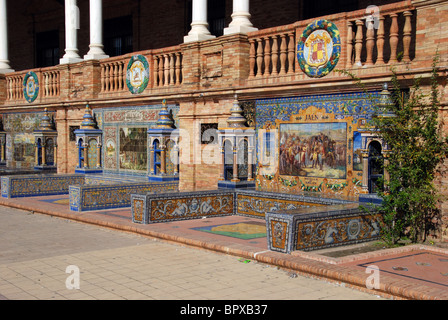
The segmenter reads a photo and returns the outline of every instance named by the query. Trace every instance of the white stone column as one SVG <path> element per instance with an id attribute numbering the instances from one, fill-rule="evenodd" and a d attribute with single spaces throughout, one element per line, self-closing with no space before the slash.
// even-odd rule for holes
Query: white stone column
<path id="1" fill-rule="evenodd" d="M 103 52 L 103 34 L 102 21 L 103 23 L 102 14 L 102 0 L 90 0 L 89 4 L 90 24 L 90 39 L 89 52 L 84 57 L 85 60 L 97 60 L 106 58 L 110 57 Z"/>
<path id="2" fill-rule="evenodd" d="M 6 74 L 4 73 L 14 72 L 14 70 L 10 68 L 8 57 L 8 47 L 7 24 L 7 11 L 6 0 L 0 0 L 0 74 Z"/>
<path id="3" fill-rule="evenodd" d="M 62 59 L 60 59 L 60 64 L 74 63 L 82 61 L 82 58 L 78 55 L 77 40 L 77 29 L 79 29 L 79 9 L 77 6 L 77 0 L 65 0 L 65 42 L 66 46 L 65 51 L 66 52 Z"/>
<path id="4" fill-rule="evenodd" d="M 249 20 L 251 16 L 249 12 L 249 0 L 233 0 L 233 6 L 232 21 L 229 25 L 229 27 L 224 29 L 224 35 L 234 34 L 241 33 L 245 34 L 249 32 L 259 30 L 253 27 L 252 23 Z"/>
<path id="5" fill-rule="evenodd" d="M 192 18 L 191 29 L 187 36 L 184 37 L 184 43 L 190 42 L 201 41 L 211 39 L 216 37 L 211 34 L 208 29 L 207 14 L 207 0 L 192 0 Z"/>

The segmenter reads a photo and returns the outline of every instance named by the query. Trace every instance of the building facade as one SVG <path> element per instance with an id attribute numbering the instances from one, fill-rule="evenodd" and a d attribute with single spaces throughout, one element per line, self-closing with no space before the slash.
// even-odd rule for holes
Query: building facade
<path id="1" fill-rule="evenodd" d="M 43 115 L 51 115 L 57 141 L 54 157 L 58 173 L 74 173 L 82 158 L 105 173 L 147 176 L 159 170 L 177 176 L 180 190 L 189 191 L 216 189 L 220 181 L 249 182 L 259 190 L 288 193 L 311 192 L 352 197 L 376 192 L 378 177 L 384 174 L 379 164 L 388 146 L 365 128 L 383 94 L 383 84 L 390 81 L 392 66 L 405 89 L 419 76 L 428 81 L 435 52 L 440 55 L 440 88 L 445 94 L 440 107 L 441 118 L 446 119 L 446 85 L 448 54 L 448 0 L 383 1 L 343 0 L 337 1 L 185 0 L 154 1 L 146 0 L 109 1 L 96 0 L 84 1 L 78 0 L 14 1 L 0 0 L 0 111 L 2 115 L 2 159 L 8 168 L 26 168 L 34 166 L 36 153 L 34 131 L 38 129 Z M 88 141 L 81 147 L 76 136 L 86 113 L 87 104 L 99 133 L 90 149 Z M 156 142 L 148 133 L 157 127 L 161 110 L 170 114 L 175 135 Z M 235 104 L 246 121 L 243 129 L 230 126 Z M 443 203 L 440 235 L 447 240 L 448 203 Z M 342 70 L 348 71 L 361 79 L 370 91 L 366 95 Z M 443 176 L 436 178 L 443 194 L 447 194 L 447 178 Z M 232 129 L 234 139 L 221 139 L 219 132 Z"/>

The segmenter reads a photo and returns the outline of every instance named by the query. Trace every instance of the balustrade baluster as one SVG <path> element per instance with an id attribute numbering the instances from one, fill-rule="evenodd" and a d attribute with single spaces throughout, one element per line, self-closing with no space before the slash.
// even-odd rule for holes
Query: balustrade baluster
<path id="1" fill-rule="evenodd" d="M 12 92 L 11 88 L 12 86 L 12 82 L 10 77 L 7 77 L 7 98 L 8 100 L 12 100 Z"/>
<path id="2" fill-rule="evenodd" d="M 412 13 L 409 11 L 405 11 L 403 14 L 405 18 L 405 24 L 403 30 L 403 57 L 402 61 L 405 62 L 410 62 L 410 46 L 412 31 L 411 19 Z"/>
<path id="3" fill-rule="evenodd" d="M 59 96 L 60 94 L 60 75 L 59 71 L 57 72 L 56 73 L 56 96 Z"/>
<path id="4" fill-rule="evenodd" d="M 43 76 L 43 93 L 44 97 L 46 97 L 50 96 L 50 84 L 49 73 L 44 73 Z"/>
<path id="5" fill-rule="evenodd" d="M 179 85 L 181 84 L 181 54 L 178 52 L 177 51 L 175 55 L 176 57 L 175 69 L 176 79 L 176 84 Z"/>
<path id="6" fill-rule="evenodd" d="M 118 80 L 119 78 L 118 85 L 119 85 L 118 90 L 122 91 L 124 88 L 124 81 L 125 83 L 124 76 L 124 65 L 123 61 L 119 61 L 121 62 L 118 62 L 119 71 Z"/>
<path id="7" fill-rule="evenodd" d="M 357 28 L 355 42 L 355 66 L 362 66 L 361 57 L 362 46 L 363 40 L 363 24 L 364 24 L 362 20 L 356 20 L 356 24 Z"/>
<path id="8" fill-rule="evenodd" d="M 377 34 L 377 57 L 376 64 L 384 64 L 384 59 L 383 55 L 384 49 L 384 33 L 385 35 L 384 28 L 384 23 L 385 17 L 380 15 L 379 20 L 379 24 Z"/>
<path id="9" fill-rule="evenodd" d="M 20 98 L 20 87 L 19 85 L 20 81 L 20 77 L 16 77 L 15 80 L 16 78 L 15 85 L 15 98 L 16 100 Z"/>
<path id="10" fill-rule="evenodd" d="M 114 62 L 113 65 L 113 80 L 112 78 L 114 88 L 114 92 L 117 92 L 119 89 L 119 85 L 118 68 L 118 62 Z"/>
<path id="11" fill-rule="evenodd" d="M 14 100 L 15 98 L 15 77 L 11 77 L 11 100 Z"/>
<path id="12" fill-rule="evenodd" d="M 109 79 L 110 87 L 110 91 L 115 91 L 114 82 L 114 66 L 112 62 L 109 66 Z"/>
<path id="13" fill-rule="evenodd" d="M 49 92 L 51 97 L 55 96 L 55 76 L 54 71 L 50 71 L 49 74 L 49 80 L 50 78 L 49 85 Z"/>
<path id="14" fill-rule="evenodd" d="M 390 13 L 391 20 L 392 18 L 392 23 L 390 29 L 390 43 L 391 55 L 389 60 L 389 64 L 396 63 L 397 61 L 397 55 L 398 35 L 398 18 L 397 20 L 398 15 L 395 13 L 391 14 Z"/>
<path id="15" fill-rule="evenodd" d="M 53 77 L 53 73 L 54 72 L 50 71 L 47 73 L 48 85 L 48 96 L 52 97 L 54 94 L 53 95 L 54 82 Z"/>
<path id="16" fill-rule="evenodd" d="M 250 45 L 249 58 L 249 79 L 251 79 L 255 77 L 255 72 L 254 67 L 255 69 L 256 54 L 255 45 L 255 41 L 254 39 L 250 39 L 249 41 Z"/>
<path id="17" fill-rule="evenodd" d="M 366 37 L 366 47 L 367 55 L 365 65 L 369 66 L 373 65 L 373 52 L 375 41 L 374 25 L 373 16 L 372 19 L 367 19 L 366 22 L 367 26 Z"/>
<path id="18" fill-rule="evenodd" d="M 106 71 L 107 70 L 106 78 L 107 88 L 107 92 L 111 92 L 112 91 L 110 79 L 110 73 L 111 65 L 109 62 L 107 65 Z"/>
<path id="19" fill-rule="evenodd" d="M 51 71 L 47 73 L 48 81 L 48 93 L 50 97 L 54 97 L 54 73 L 55 72 Z"/>
<path id="20" fill-rule="evenodd" d="M 290 33 L 289 35 L 288 52 L 288 74 L 290 74 L 294 73 L 295 52 L 295 37 L 294 33 Z"/>
<path id="21" fill-rule="evenodd" d="M 258 39 L 257 40 L 258 44 L 257 53 L 257 72 L 256 77 L 261 77 L 263 73 L 262 70 L 263 58 L 263 54 L 262 39 L 260 38 Z"/>
<path id="22" fill-rule="evenodd" d="M 158 75 L 159 79 L 159 86 L 163 86 L 164 81 L 163 76 L 164 72 L 163 65 L 163 56 L 160 56 L 159 59 L 159 71 Z"/>
<path id="23" fill-rule="evenodd" d="M 169 56 L 170 55 L 166 54 L 164 56 L 165 61 L 164 64 L 164 86 L 168 86 L 169 84 L 169 79 L 170 81 L 169 74 Z"/>
<path id="24" fill-rule="evenodd" d="M 277 76 L 278 74 L 278 44 L 277 35 L 274 35 L 272 38 L 273 43 L 272 44 L 272 74 L 273 76 Z"/>
<path id="25" fill-rule="evenodd" d="M 101 66 L 101 73 L 100 77 L 101 83 L 101 91 L 104 92 L 105 92 L 105 81 L 104 76 L 105 78 L 104 68 L 105 68 L 104 64 L 102 65 Z"/>
<path id="26" fill-rule="evenodd" d="M 280 73 L 278 74 L 282 75 L 286 74 L 286 61 L 287 53 L 286 36 L 285 34 L 281 34 L 280 36 L 281 40 L 280 49 Z"/>
<path id="27" fill-rule="evenodd" d="M 351 68 L 353 64 L 352 56 L 353 54 L 353 28 L 352 21 L 348 21 L 347 24 L 347 51 L 346 64 L 346 68 Z"/>
<path id="28" fill-rule="evenodd" d="M 17 77 L 14 77 L 14 89 L 13 96 L 13 100 L 16 100 L 18 98 L 17 87 L 17 81 L 18 83 Z"/>
<path id="29" fill-rule="evenodd" d="M 169 55 L 170 63 L 170 85 L 174 85 L 175 83 L 175 58 L 174 53 L 172 53 Z"/>
<path id="30" fill-rule="evenodd" d="M 270 75 L 271 56 L 270 39 L 269 37 L 265 37 L 264 40 L 265 44 L 264 49 L 264 71 L 263 75 L 266 77 Z"/>

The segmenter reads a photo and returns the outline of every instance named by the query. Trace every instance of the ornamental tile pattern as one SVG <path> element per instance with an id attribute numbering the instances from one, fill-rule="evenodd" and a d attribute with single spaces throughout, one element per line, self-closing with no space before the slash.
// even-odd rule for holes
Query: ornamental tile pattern
<path id="1" fill-rule="evenodd" d="M 350 195 L 355 196 L 363 192 L 359 182 L 362 177 L 362 166 L 359 156 L 361 146 L 359 130 L 369 122 L 374 114 L 379 100 L 379 91 L 367 93 L 362 92 L 265 99 L 255 100 L 256 111 L 255 115 L 257 140 L 255 177 L 257 190 L 284 193 L 315 192 L 346 196 Z M 310 155 L 312 148 L 310 140 L 315 138 L 308 129 L 314 131 L 317 138 L 321 132 L 325 138 L 337 140 L 338 150 L 343 149 L 336 169 L 329 167 L 334 165 L 327 162 L 325 167 L 316 168 L 312 167 Z M 299 157 L 302 168 L 284 170 L 280 166 L 286 161 L 279 155 L 287 148 L 296 152 L 289 152 L 298 155 L 299 149 L 309 153 L 305 158 Z M 285 138 L 289 131 L 301 140 L 293 140 L 292 147 L 284 142 L 292 141 Z M 342 140 L 338 127 L 343 125 L 346 139 Z M 296 156 L 291 162 L 299 160 Z"/>
<path id="2" fill-rule="evenodd" d="M 124 149 L 120 144 L 120 129 L 127 128 L 144 128 L 147 130 L 156 127 L 160 111 L 163 107 L 162 103 L 159 105 L 129 106 L 117 108 L 105 108 L 94 110 L 95 116 L 98 126 L 103 132 L 102 150 L 103 168 L 103 172 L 112 174 L 123 173 L 144 176 L 149 172 L 149 161 L 147 161 L 147 170 L 139 171 L 120 168 L 120 156 L 125 156 L 125 154 L 120 154 L 120 150 Z M 178 127 L 178 119 L 179 105 L 168 105 L 167 108 L 173 119 L 176 127 Z"/>
<path id="3" fill-rule="evenodd" d="M 299 250 L 311 248 L 316 249 L 334 246 L 341 243 L 350 244 L 377 239 L 379 235 L 379 215 L 361 215 L 357 216 L 346 216 L 324 219 L 317 219 L 297 220 L 295 228 L 295 249 Z"/>
<path id="4" fill-rule="evenodd" d="M 20 176 L 1 176 L 2 184 L 2 197 L 7 198 L 39 196 L 48 195 L 67 194 L 69 190 L 69 185 L 78 185 L 84 183 L 84 175 L 58 175 L 42 175 Z"/>
<path id="5" fill-rule="evenodd" d="M 107 209 L 114 208 L 131 207 L 131 194 L 136 193 L 140 193 L 157 192 L 155 193 L 174 191 L 178 191 L 178 184 L 165 182 L 163 183 L 126 183 L 95 186 L 97 185 L 74 185 L 70 186 L 69 194 L 70 200 L 70 209 L 73 211 L 83 211 Z"/>

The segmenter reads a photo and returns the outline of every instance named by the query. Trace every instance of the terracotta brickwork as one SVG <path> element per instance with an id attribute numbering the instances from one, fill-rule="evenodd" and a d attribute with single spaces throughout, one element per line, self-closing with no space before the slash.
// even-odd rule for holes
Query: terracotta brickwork
<path id="1" fill-rule="evenodd" d="M 10 112 L 41 111 L 45 108 L 56 112 L 55 118 L 58 134 L 58 173 L 73 173 L 77 163 L 77 149 L 69 137 L 70 127 L 81 123 L 86 103 L 94 109 L 159 104 L 164 99 L 179 106 L 180 150 L 179 189 L 183 191 L 214 189 L 221 174 L 219 144 L 202 144 L 200 134 L 201 123 L 215 123 L 224 128 L 236 93 L 240 101 L 360 92 L 359 88 L 345 75 L 338 73 L 336 69 L 348 69 L 365 82 L 370 90 L 379 91 L 383 83 L 390 80 L 392 65 L 403 80 L 403 85 L 409 85 L 413 77 L 429 78 L 433 55 L 438 51 L 441 59 L 440 88 L 446 94 L 441 106 L 441 115 L 448 127 L 446 74 L 448 58 L 448 2 L 435 0 L 404 1 L 380 6 L 384 18 L 384 34 L 375 29 L 373 36 L 365 30 L 365 7 L 361 5 L 358 11 L 336 13 L 327 16 L 300 20 L 300 5 L 295 1 L 284 0 L 265 5 L 257 5 L 257 1 L 251 2 L 252 23 L 261 30 L 249 33 L 223 36 L 211 40 L 184 44 L 183 37 L 188 31 L 184 24 L 185 6 L 184 1 L 170 1 L 145 5 L 136 1 L 104 1 L 104 20 L 129 14 L 134 17 L 135 52 L 98 61 L 85 61 L 74 64 L 34 69 L 34 48 L 27 44 L 34 33 L 60 28 L 60 47 L 64 49 L 64 8 L 55 3 L 29 8 L 35 13 L 34 20 L 17 6 L 8 6 L 8 16 L 15 17 L 7 20 L 10 33 L 10 63 L 16 72 L 0 77 L 0 113 Z M 335 24 L 339 31 L 341 50 L 335 70 L 320 78 L 312 78 L 300 69 L 297 57 L 297 44 L 307 26 L 318 19 L 325 19 Z M 147 60 L 150 81 L 142 93 L 134 94 L 127 89 L 126 67 L 134 54 L 142 55 Z M 40 85 L 39 97 L 29 104 L 21 95 L 23 78 L 31 68 L 37 75 Z M 78 43 L 80 57 L 87 53 L 89 41 L 88 3 L 83 1 L 80 5 L 81 16 Z M 443 238 L 448 239 L 447 230 L 448 206 L 445 202 L 442 207 L 444 225 Z M 438 181 L 444 194 L 448 194 L 448 181 L 443 174 Z M 400 57 L 409 51 L 409 59 L 401 58 L 397 61 L 390 57 L 393 51 Z M 380 61 L 377 49 L 383 47 L 384 62 Z M 282 2 L 288 3 L 290 10 L 283 10 Z"/>

